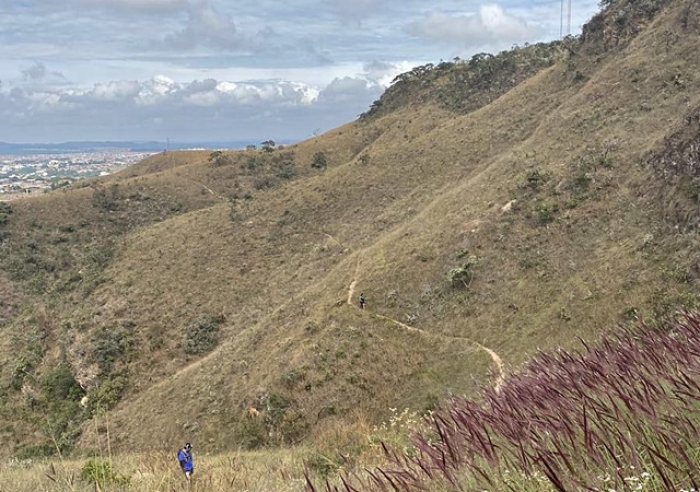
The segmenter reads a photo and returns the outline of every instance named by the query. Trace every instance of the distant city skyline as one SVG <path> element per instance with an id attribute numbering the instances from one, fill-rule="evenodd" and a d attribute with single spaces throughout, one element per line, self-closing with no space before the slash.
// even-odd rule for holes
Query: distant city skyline
<path id="1" fill-rule="evenodd" d="M 471 56 L 478 52 L 495 52 L 517 45 L 559 38 L 562 0 L 438 0 L 428 3 L 417 0 L 345 0 L 339 3 L 316 0 L 237 2 L 214 0 L 26 0 L 0 3 L 0 141 L 37 143 L 98 140 L 218 141 L 271 139 L 300 140 L 354 120 L 378 98 L 396 75 L 418 65 Z M 597 0 L 573 0 L 573 35 L 599 9 Z"/>

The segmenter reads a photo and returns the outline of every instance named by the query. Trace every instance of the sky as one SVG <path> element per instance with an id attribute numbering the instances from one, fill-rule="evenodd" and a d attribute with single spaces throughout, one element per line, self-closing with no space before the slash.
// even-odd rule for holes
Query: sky
<path id="1" fill-rule="evenodd" d="M 353 120 L 367 110 L 397 75 L 419 65 L 458 58 L 467 59 L 477 52 L 496 52 L 518 45 L 559 38 L 562 0 L 254 0 L 0 0 L 0 142 L 33 143 L 97 140 L 145 140 L 193 142 L 220 141 L 297 141 L 316 135 Z M 571 31 L 575 36 L 598 9 L 598 0 L 573 0 Z"/>

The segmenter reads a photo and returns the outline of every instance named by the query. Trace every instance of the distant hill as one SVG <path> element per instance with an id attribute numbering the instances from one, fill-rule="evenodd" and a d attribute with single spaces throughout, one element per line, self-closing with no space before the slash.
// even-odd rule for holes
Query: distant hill
<path id="1" fill-rule="evenodd" d="M 29 154 L 72 153 L 89 152 L 109 150 L 119 150 L 139 152 L 156 152 L 165 150 L 200 149 L 244 149 L 248 144 L 257 145 L 261 142 L 245 141 L 221 141 L 199 142 L 121 141 L 83 141 L 56 143 L 12 143 L 0 142 L 0 154 L 14 154 L 18 155 Z"/>
<path id="2" fill-rule="evenodd" d="M 369 445 L 355 429 L 389 420 L 392 408 L 429 411 L 452 395 L 475 395 L 482 386 L 493 386 L 542 350 L 570 349 L 621 324 L 658 322 L 678 309 L 699 306 L 700 260 L 698 160 L 700 97 L 700 4 L 683 0 L 613 0 L 584 27 L 582 36 L 418 69 L 402 76 L 360 119 L 300 143 L 254 150 L 161 152 L 115 175 L 85 180 L 43 195 L 0 205 L 0 361 L 0 436 L 5 444 L 0 454 L 26 456 L 96 449 L 173 449 L 173 443 L 197 441 L 199 453 L 306 443 L 322 446 L 342 438 L 348 455 Z M 366 309 L 357 307 L 359 293 L 365 293 Z"/>

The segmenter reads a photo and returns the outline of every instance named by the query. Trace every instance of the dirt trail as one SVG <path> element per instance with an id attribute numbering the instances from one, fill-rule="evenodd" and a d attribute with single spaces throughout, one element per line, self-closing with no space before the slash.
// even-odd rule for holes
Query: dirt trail
<path id="1" fill-rule="evenodd" d="M 487 352 L 493 361 L 496 365 L 498 370 L 498 375 L 496 381 L 494 385 L 494 389 L 497 393 L 500 390 L 505 380 L 505 376 L 504 363 L 502 359 L 496 352 L 489 348 L 482 345 L 477 342 L 473 342 L 481 349 Z"/>
<path id="2" fill-rule="evenodd" d="M 354 305 L 353 301 L 355 290 L 355 289 L 357 282 L 357 277 L 360 267 L 360 260 L 358 257 L 358 259 L 353 277 L 353 279 L 349 286 L 347 303 L 350 305 Z"/>
<path id="3" fill-rule="evenodd" d="M 406 330 L 420 333 L 426 336 L 430 336 L 439 337 L 445 339 L 449 339 L 466 341 L 474 345 L 481 350 L 485 351 L 490 357 L 497 368 L 498 373 L 494 385 L 494 389 L 497 393 L 501 388 L 505 379 L 505 369 L 503 360 L 495 351 L 473 340 L 465 337 L 457 337 L 442 335 L 437 335 L 416 327 L 411 326 L 389 317 L 380 314 L 370 313 L 370 316 L 390 322 Z M 353 300 L 357 280 L 353 280 L 349 286 L 348 297 L 348 305 L 354 305 Z M 356 279 L 359 270 L 360 262 L 358 261 L 353 279 Z"/>
<path id="4" fill-rule="evenodd" d="M 203 183 L 186 176 L 181 176 L 181 179 L 188 181 L 202 187 L 204 189 L 208 192 L 213 196 L 214 196 L 222 201 L 227 201 L 229 200 L 225 197 L 217 193 L 209 187 Z"/>

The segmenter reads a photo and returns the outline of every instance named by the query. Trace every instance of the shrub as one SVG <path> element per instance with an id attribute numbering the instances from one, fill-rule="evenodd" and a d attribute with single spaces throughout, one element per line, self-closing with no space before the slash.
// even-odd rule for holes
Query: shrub
<path id="1" fill-rule="evenodd" d="M 186 328 L 186 336 L 184 344 L 184 352 L 191 355 L 206 353 L 214 349 L 218 345 L 218 341 L 219 324 L 224 320 L 220 317 L 216 317 L 208 315 L 201 315 L 196 318 L 191 325 Z"/>
<path id="2" fill-rule="evenodd" d="M 231 157 L 222 151 L 215 151 L 209 154 L 208 162 L 213 166 L 217 167 L 231 164 L 232 162 Z"/>
<path id="3" fill-rule="evenodd" d="M 559 210 L 559 205 L 556 203 L 549 204 L 548 202 L 537 207 L 537 213 L 538 219 L 540 224 L 547 224 L 553 221 L 555 217 L 555 215 Z"/>
<path id="4" fill-rule="evenodd" d="M 335 460 L 321 453 L 313 452 L 305 462 L 306 468 L 314 472 L 318 475 L 325 478 L 336 473 L 340 468 L 340 464 Z"/>
<path id="5" fill-rule="evenodd" d="M 272 177 L 268 176 L 264 176 L 254 181 L 253 185 L 255 189 L 260 191 L 266 189 L 274 187 L 276 183 Z"/>
<path id="6" fill-rule="evenodd" d="M 133 342 L 131 334 L 125 331 L 108 327 L 101 327 L 95 334 L 93 338 L 94 347 L 93 352 L 93 357 L 104 376 L 113 373 L 114 363 L 125 356 L 131 347 Z"/>
<path id="7" fill-rule="evenodd" d="M 289 164 L 289 163 L 280 167 L 277 173 L 277 177 L 284 179 L 289 179 L 293 178 L 296 174 L 296 170 L 293 163 Z"/>
<path id="8" fill-rule="evenodd" d="M 113 408 L 120 400 L 128 388 L 128 378 L 124 375 L 117 375 L 104 380 L 102 383 L 91 396 L 90 401 L 90 407 L 94 409 L 100 409 L 107 410 Z"/>
<path id="9" fill-rule="evenodd" d="M 246 160 L 246 162 L 245 167 L 250 171 L 254 170 L 262 164 L 259 160 L 256 155 L 250 155 Z"/>
<path id="10" fill-rule="evenodd" d="M 52 401 L 71 400 L 75 401 L 80 400 L 83 394 L 83 390 L 74 378 L 72 369 L 70 365 L 65 362 L 48 371 L 44 376 L 42 382 L 42 390 L 47 399 Z"/>
<path id="11" fill-rule="evenodd" d="M 540 172 L 540 171 L 536 169 L 526 175 L 526 182 L 525 186 L 533 190 L 539 190 L 548 180 L 549 182 L 550 176 L 546 173 Z"/>
<path id="12" fill-rule="evenodd" d="M 92 207 L 104 211 L 116 211 L 119 209 L 120 199 L 120 191 L 118 185 L 114 184 L 108 190 L 101 187 L 95 187 L 93 190 Z"/>
<path id="13" fill-rule="evenodd" d="M 458 286 L 462 285 L 468 288 L 472 281 L 474 270 L 479 264 L 481 260 L 476 256 L 470 255 L 462 265 L 451 269 L 448 273 L 448 279 L 453 286 Z"/>
<path id="14" fill-rule="evenodd" d="M 95 458 L 87 461 L 81 470 L 81 479 L 87 482 L 103 488 L 109 484 L 128 485 L 130 482 L 130 477 L 117 473 L 112 467 L 111 462 L 101 459 Z"/>
<path id="15" fill-rule="evenodd" d="M 328 164 L 327 158 L 324 152 L 317 152 L 313 157 L 311 164 L 311 167 L 315 169 L 325 169 Z"/>
<path id="16" fill-rule="evenodd" d="M 24 383 L 24 379 L 29 375 L 38 361 L 31 355 L 21 355 L 14 363 L 11 369 L 11 386 L 15 391 L 20 391 Z"/>
<path id="17" fill-rule="evenodd" d="M 9 215 L 13 213 L 13 209 L 12 208 L 8 203 L 0 201 L 0 226 L 6 224 L 9 220 Z"/>
<path id="18" fill-rule="evenodd" d="M 74 224 L 68 223 L 70 224 L 63 224 L 58 226 L 58 230 L 63 233 L 72 233 L 76 231 L 76 228 Z"/>
<path id="19" fill-rule="evenodd" d="M 19 450 L 18 451 L 15 456 L 18 460 L 27 460 L 37 458 L 43 458 L 52 456 L 56 454 L 57 450 L 54 444 L 46 442 L 42 444 L 36 445 L 32 445 L 24 447 Z"/>
<path id="20" fill-rule="evenodd" d="M 286 151 L 280 153 L 273 157 L 272 162 L 277 168 L 277 176 L 283 179 L 290 179 L 296 175 L 295 162 L 295 155 L 293 151 Z"/>
<path id="21" fill-rule="evenodd" d="M 259 418 L 245 418 L 235 426 L 233 434 L 236 442 L 244 449 L 257 449 L 267 445 L 268 431 L 263 420 Z"/>

